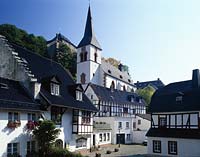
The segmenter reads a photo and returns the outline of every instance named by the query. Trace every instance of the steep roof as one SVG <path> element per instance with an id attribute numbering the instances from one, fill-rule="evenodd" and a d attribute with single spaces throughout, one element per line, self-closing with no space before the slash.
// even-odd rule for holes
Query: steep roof
<path id="1" fill-rule="evenodd" d="M 28 66 L 32 72 L 38 80 L 38 81 L 42 83 L 41 88 L 41 95 L 45 97 L 51 105 L 56 105 L 73 108 L 87 110 L 93 111 L 97 111 L 97 110 L 87 97 L 83 93 L 83 101 L 77 101 L 75 96 L 73 94 L 69 87 L 70 87 L 76 84 L 75 83 L 69 72 L 64 69 L 61 65 L 53 61 L 36 54 L 15 44 L 11 44 L 20 57 L 25 59 L 27 62 Z M 47 78 L 51 78 L 55 76 L 59 79 L 60 85 L 60 95 L 58 96 L 52 95 L 50 91 L 50 83 Z"/>
<path id="2" fill-rule="evenodd" d="M 95 36 L 95 35 L 92 23 L 92 19 L 91 14 L 90 7 L 89 5 L 88 11 L 86 24 L 85 29 L 84 35 L 78 46 L 78 48 L 81 47 L 88 45 L 92 45 L 101 50 L 102 49 L 100 45 Z"/>
<path id="3" fill-rule="evenodd" d="M 136 115 L 144 119 L 151 121 L 151 114 L 138 114 Z"/>
<path id="4" fill-rule="evenodd" d="M 29 96 L 25 90 L 20 84 L 20 82 L 7 79 L 3 78 L 0 78 L 0 108 L 11 109 L 29 110 L 39 111 L 40 109 L 40 105 L 36 102 Z"/>
<path id="5" fill-rule="evenodd" d="M 68 43 L 74 47 L 76 48 L 76 46 L 66 37 L 60 33 L 56 33 L 56 36 L 52 39 L 48 41 L 47 40 L 47 44 L 48 44 L 54 41 L 64 41 Z"/>
<path id="6" fill-rule="evenodd" d="M 123 104 L 138 105 L 145 106 L 146 104 L 144 100 L 135 93 L 131 92 L 122 91 L 114 89 L 115 90 L 110 90 L 112 89 L 108 88 L 93 84 L 90 84 L 91 87 L 97 96 L 101 101 L 113 102 L 119 104 Z M 132 100 L 134 100 L 132 103 L 131 98 L 131 97 L 135 98 Z M 139 99 L 141 99 L 141 102 L 139 102 Z"/>
<path id="7" fill-rule="evenodd" d="M 194 78 L 191 80 L 178 82 L 172 83 L 162 88 L 157 90 L 152 97 L 152 99 L 149 107 L 149 111 L 152 112 L 171 112 L 190 111 L 199 111 L 200 109 L 200 88 L 198 84 L 198 83 L 200 80 L 195 80 Z M 199 75 L 197 72 L 196 75 Z M 195 73 L 195 71 L 192 72 Z"/>
<path id="8" fill-rule="evenodd" d="M 114 66 L 103 60 L 102 59 L 101 67 L 104 72 L 108 75 L 112 77 L 116 78 L 122 81 L 127 83 L 128 84 L 134 85 L 133 84 L 131 78 L 131 77 L 127 72 L 123 72 L 119 70 L 119 69 Z"/>
<path id="9" fill-rule="evenodd" d="M 138 82 L 133 85 L 135 85 L 137 89 L 142 89 L 148 86 L 149 85 L 150 85 L 155 89 L 159 89 L 163 87 L 164 87 L 164 83 L 158 78 L 157 80 L 143 82 L 139 82 L 138 80 Z"/>

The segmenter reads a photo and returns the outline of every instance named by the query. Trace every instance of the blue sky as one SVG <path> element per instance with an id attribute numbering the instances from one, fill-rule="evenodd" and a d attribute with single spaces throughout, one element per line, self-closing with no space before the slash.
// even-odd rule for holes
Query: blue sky
<path id="1" fill-rule="evenodd" d="M 200 67 L 200 1 L 198 0 L 111 0 L 91 0 L 91 4 L 93 23 L 96 35 L 103 49 L 103 57 L 113 57 L 119 60 L 123 63 L 129 66 L 131 75 L 134 81 L 145 81 L 157 79 L 158 77 L 166 84 L 178 81 L 191 79 L 192 75 L 192 70 Z M 36 35 L 42 35 L 48 40 L 54 37 L 56 32 L 60 32 L 70 39 L 73 43 L 78 44 L 83 35 L 88 6 L 88 0 L 0 0 L 0 24 L 6 23 L 13 24 L 20 28 L 25 29 L 28 33 L 32 33 Z"/>

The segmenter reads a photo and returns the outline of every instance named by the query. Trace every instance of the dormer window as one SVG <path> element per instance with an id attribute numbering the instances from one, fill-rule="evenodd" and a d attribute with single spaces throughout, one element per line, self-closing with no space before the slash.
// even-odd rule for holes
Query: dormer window
<path id="1" fill-rule="evenodd" d="M 176 98 L 176 102 L 181 102 L 183 98 L 182 96 L 177 96 Z"/>
<path id="2" fill-rule="evenodd" d="M 82 101 L 82 92 L 80 91 L 76 91 L 76 100 L 81 101 Z"/>
<path id="3" fill-rule="evenodd" d="M 109 73 L 111 74 L 111 71 L 109 69 L 108 72 Z"/>
<path id="4" fill-rule="evenodd" d="M 123 79 L 122 75 L 120 75 L 120 78 Z"/>
<path id="5" fill-rule="evenodd" d="M 56 95 L 56 96 L 60 95 L 60 86 L 58 84 L 52 83 L 50 84 L 51 88 L 51 93 L 52 95 Z"/>

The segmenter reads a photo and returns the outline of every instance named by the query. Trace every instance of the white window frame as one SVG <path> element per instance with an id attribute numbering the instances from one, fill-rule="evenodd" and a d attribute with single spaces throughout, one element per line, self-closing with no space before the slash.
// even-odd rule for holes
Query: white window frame
<path id="1" fill-rule="evenodd" d="M 20 121 L 20 114 L 17 112 L 8 112 L 8 121 Z"/>
<path id="2" fill-rule="evenodd" d="M 60 85 L 53 83 L 51 83 L 50 87 L 51 85 L 51 93 L 52 95 L 56 95 L 56 96 L 60 95 Z"/>
<path id="3" fill-rule="evenodd" d="M 110 141 L 110 133 L 107 133 L 107 141 Z"/>
<path id="4" fill-rule="evenodd" d="M 8 143 L 7 146 L 7 153 L 8 155 L 19 154 L 19 149 L 20 151 L 19 147 L 19 143 Z M 10 149 L 9 147 L 10 145 Z"/>
<path id="5" fill-rule="evenodd" d="M 27 116 L 27 120 L 30 121 L 36 121 L 36 114 L 34 113 L 28 113 Z"/>
<path id="6" fill-rule="evenodd" d="M 122 122 L 118 122 L 118 129 L 121 129 L 122 127 Z"/>
<path id="7" fill-rule="evenodd" d="M 153 140 L 153 152 L 156 153 L 161 153 L 161 141 L 155 140 Z"/>
<path id="8" fill-rule="evenodd" d="M 82 92 L 80 91 L 76 91 L 76 100 L 81 101 L 82 101 Z"/>
<path id="9" fill-rule="evenodd" d="M 127 134 L 126 136 L 127 136 L 126 140 L 127 138 L 127 141 L 131 141 L 131 134 Z"/>
<path id="10" fill-rule="evenodd" d="M 130 123 L 128 122 L 126 122 L 126 129 L 129 129 L 130 127 Z M 128 124 L 128 125 L 127 126 L 127 124 Z"/>
<path id="11" fill-rule="evenodd" d="M 177 147 L 177 141 L 168 141 L 168 154 L 177 155 L 177 149 L 178 145 Z"/>

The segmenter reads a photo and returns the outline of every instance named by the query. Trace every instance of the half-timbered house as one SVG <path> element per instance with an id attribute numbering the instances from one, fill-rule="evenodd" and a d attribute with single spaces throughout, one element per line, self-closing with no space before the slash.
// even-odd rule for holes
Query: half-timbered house
<path id="1" fill-rule="evenodd" d="M 172 83 L 162 88 L 157 90 L 153 96 L 150 106 L 151 118 L 151 127 L 147 134 L 148 138 L 148 152 L 149 154 L 169 156 L 179 156 L 183 157 L 194 156 L 200 156 L 200 151 L 199 147 L 200 143 L 200 127 L 199 123 L 200 101 L 200 76 L 198 68 L 197 70 L 193 70 L 192 80 L 185 81 Z"/>
<path id="2" fill-rule="evenodd" d="M 2 139 L 0 146 L 0 156 L 5 157 L 8 155 L 18 154 L 23 157 L 25 157 L 28 152 L 37 150 L 37 142 L 32 138 L 31 133 L 32 129 L 37 125 L 38 118 L 52 120 L 61 131 L 56 143 L 57 146 L 68 148 L 71 151 L 84 148 L 90 148 L 92 139 L 93 125 L 93 113 L 97 111 L 97 110 L 85 94 L 81 85 L 75 83 L 69 72 L 64 69 L 61 65 L 53 61 L 40 56 L 35 53 L 17 45 L 9 43 L 3 36 L 0 36 L 0 113 L 0 139 Z"/>

